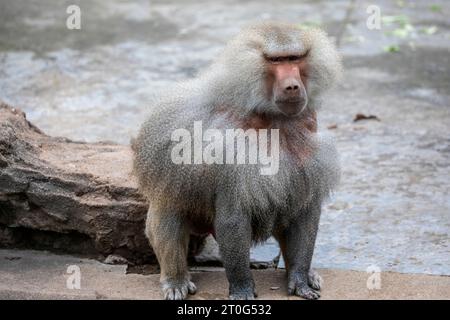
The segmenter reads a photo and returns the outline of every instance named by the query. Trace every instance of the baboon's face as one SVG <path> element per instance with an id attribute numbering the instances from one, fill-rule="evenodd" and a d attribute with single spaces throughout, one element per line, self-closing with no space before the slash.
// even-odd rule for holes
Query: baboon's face
<path id="1" fill-rule="evenodd" d="M 323 32 L 317 29 L 301 29 L 295 25 L 272 23 L 263 23 L 244 30 L 241 34 L 231 41 L 219 59 L 221 63 L 218 73 L 225 70 L 220 92 L 225 92 L 224 101 L 228 97 L 234 98 L 233 102 L 247 112 L 251 112 L 288 117 L 300 116 L 307 106 L 315 106 L 319 96 L 333 85 L 338 80 L 341 69 L 341 64 L 339 55 L 332 43 Z"/>
<path id="2" fill-rule="evenodd" d="M 280 112 L 287 116 L 293 116 L 297 115 L 303 111 L 307 104 L 308 98 L 306 90 L 307 70 L 307 53 L 303 54 L 294 52 L 279 52 L 275 54 L 270 54 L 264 53 L 265 65 L 267 96 Z"/>

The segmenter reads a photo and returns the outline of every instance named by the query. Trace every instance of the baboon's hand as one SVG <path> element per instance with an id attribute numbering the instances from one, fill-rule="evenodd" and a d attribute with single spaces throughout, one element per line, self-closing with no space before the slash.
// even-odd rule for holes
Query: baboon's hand
<path id="1" fill-rule="evenodd" d="M 242 291 L 231 293 L 230 292 L 229 299 L 232 300 L 252 300 L 257 296 L 256 292 L 248 290 L 243 291 L 242 289 Z"/>
<path id="2" fill-rule="evenodd" d="M 229 299 L 232 300 L 253 300 L 257 295 L 255 287 L 253 280 L 248 283 L 249 284 L 238 286 L 233 286 L 235 285 L 230 286 L 230 290 Z"/>
<path id="3" fill-rule="evenodd" d="M 254 300 L 255 296 L 254 293 L 248 292 L 240 292 L 242 293 L 238 293 L 230 294 L 229 297 L 230 300 Z"/>
<path id="4" fill-rule="evenodd" d="M 162 282 L 162 289 L 163 295 L 165 300 L 181 300 L 186 299 L 187 295 L 196 293 L 196 287 L 194 283 L 189 280 L 182 281 L 181 283 L 168 280 Z"/>

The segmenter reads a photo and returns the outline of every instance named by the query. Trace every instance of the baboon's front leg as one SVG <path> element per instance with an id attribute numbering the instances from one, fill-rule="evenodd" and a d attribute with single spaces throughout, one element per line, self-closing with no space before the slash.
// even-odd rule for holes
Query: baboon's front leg
<path id="1" fill-rule="evenodd" d="M 321 209 L 321 203 L 318 201 L 313 203 L 310 207 L 300 212 L 298 218 L 290 224 L 288 228 L 276 236 L 279 240 L 285 260 L 288 277 L 288 293 L 297 295 L 307 299 L 318 299 L 321 295 L 313 289 L 320 289 L 321 283 L 321 278 L 315 271 L 311 269 L 311 264 L 320 217 Z"/>
<path id="2" fill-rule="evenodd" d="M 159 262 L 161 270 L 161 276 L 160 280 L 164 297 L 166 300 L 178 300 L 185 299 L 188 293 L 194 294 L 196 290 L 194 283 L 190 281 L 190 277 L 187 266 L 187 254 L 190 234 L 188 227 L 183 218 L 180 214 L 172 212 L 160 212 L 154 211 L 150 208 L 148 212 L 145 232 L 150 242 Z"/>
<path id="3" fill-rule="evenodd" d="M 252 235 L 251 222 L 249 217 L 236 208 L 233 203 L 229 203 L 221 202 L 217 209 L 215 224 L 216 239 L 219 245 L 221 255 L 229 284 L 229 295 L 230 299 L 252 299 L 256 296 L 255 287 L 250 268 L 250 250 Z"/>

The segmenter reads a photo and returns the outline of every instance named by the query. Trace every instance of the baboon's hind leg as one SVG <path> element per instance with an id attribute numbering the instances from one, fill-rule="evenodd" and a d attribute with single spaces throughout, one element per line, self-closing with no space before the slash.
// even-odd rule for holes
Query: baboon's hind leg
<path id="1" fill-rule="evenodd" d="M 188 294 L 193 294 L 197 291 L 194 283 L 190 281 L 187 264 L 187 256 L 189 240 L 189 229 L 181 215 L 177 213 L 169 212 L 154 212 L 150 207 L 147 217 L 145 233 L 149 239 L 160 265 L 161 271 L 161 276 L 160 280 L 164 299 L 169 300 L 178 300 L 185 299 Z"/>

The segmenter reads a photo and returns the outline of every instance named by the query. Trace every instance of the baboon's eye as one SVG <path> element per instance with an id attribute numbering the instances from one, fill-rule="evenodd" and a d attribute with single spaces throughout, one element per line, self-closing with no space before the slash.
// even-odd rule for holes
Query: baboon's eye
<path id="1" fill-rule="evenodd" d="M 292 61 L 290 62 L 294 61 L 297 61 L 301 59 L 301 56 L 293 55 L 286 57 L 287 62 L 288 61 Z"/>
<path id="2" fill-rule="evenodd" d="M 276 56 L 266 56 L 266 60 L 273 63 L 282 62 L 284 58 L 285 57 Z"/>
<path id="3" fill-rule="evenodd" d="M 306 55 L 306 54 L 304 55 L 296 55 L 278 56 L 267 56 L 266 54 L 265 59 L 269 62 L 273 63 L 288 62 L 293 62 L 298 61 L 305 57 Z"/>

